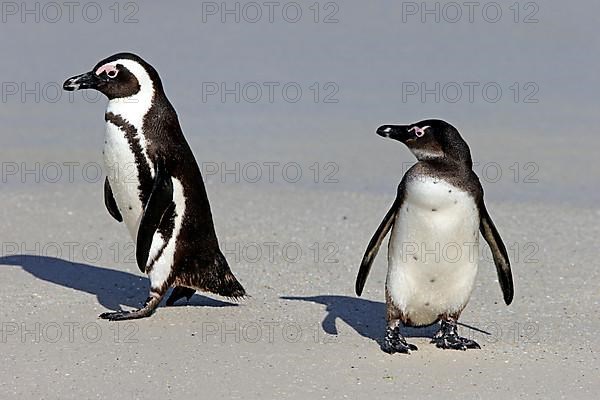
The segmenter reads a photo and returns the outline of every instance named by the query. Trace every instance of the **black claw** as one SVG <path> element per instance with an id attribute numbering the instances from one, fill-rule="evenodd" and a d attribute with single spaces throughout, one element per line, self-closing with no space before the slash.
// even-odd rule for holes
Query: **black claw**
<path id="1" fill-rule="evenodd" d="M 456 323 L 455 321 L 442 321 L 440 329 L 436 334 L 431 341 L 431 343 L 435 343 L 437 348 L 447 349 L 462 350 L 464 351 L 468 349 L 479 349 L 481 348 L 478 343 L 470 339 L 465 338 L 458 335 Z"/>
<path id="2" fill-rule="evenodd" d="M 408 354 L 412 351 L 418 350 L 417 346 L 407 343 L 405 339 L 400 332 L 400 327 L 396 326 L 395 328 L 388 327 L 386 331 L 386 335 L 383 343 L 381 349 L 385 352 L 390 354 L 397 353 L 401 353 Z"/>

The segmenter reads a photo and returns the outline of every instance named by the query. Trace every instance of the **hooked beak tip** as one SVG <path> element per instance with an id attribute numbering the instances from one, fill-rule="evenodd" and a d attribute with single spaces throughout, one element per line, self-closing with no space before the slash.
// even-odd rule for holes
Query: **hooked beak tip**
<path id="1" fill-rule="evenodd" d="M 67 91 L 73 91 L 83 89 L 94 89 L 98 83 L 98 78 L 93 72 L 90 72 L 75 76 L 74 76 L 66 80 L 63 85 L 63 89 Z"/>
<path id="2" fill-rule="evenodd" d="M 81 85 L 78 83 L 77 83 L 75 79 L 71 78 L 64 82 L 63 87 L 64 90 L 67 91 L 72 91 L 79 90 L 79 89 Z"/>
<path id="3" fill-rule="evenodd" d="M 392 131 L 392 129 L 391 127 L 387 125 L 382 125 L 384 126 L 379 127 L 376 132 L 379 135 L 383 137 L 389 137 Z"/>

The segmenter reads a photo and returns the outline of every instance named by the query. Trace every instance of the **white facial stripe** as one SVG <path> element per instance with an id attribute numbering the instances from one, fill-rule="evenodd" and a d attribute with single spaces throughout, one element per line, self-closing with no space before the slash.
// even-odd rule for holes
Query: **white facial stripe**
<path id="1" fill-rule="evenodd" d="M 150 77 L 142 65 L 132 60 L 124 59 L 119 59 L 104 66 L 121 64 L 131 72 L 136 78 L 140 86 L 140 90 L 135 94 L 129 97 L 113 99 L 109 101 L 106 111 L 120 116 L 131 124 L 137 129 L 139 141 L 148 164 L 152 166 L 146 151 L 147 145 L 143 131 L 143 122 L 144 118 L 151 106 L 155 91 Z M 151 167 L 151 173 L 154 177 L 154 171 Z"/>

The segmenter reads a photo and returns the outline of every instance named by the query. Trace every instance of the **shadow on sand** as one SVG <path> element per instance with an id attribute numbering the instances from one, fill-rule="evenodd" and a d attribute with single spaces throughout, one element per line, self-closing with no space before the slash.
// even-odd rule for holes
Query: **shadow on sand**
<path id="1" fill-rule="evenodd" d="M 37 278 L 59 285 L 94 295 L 100 304 L 110 310 L 121 310 L 122 305 L 136 308 L 140 306 L 147 297 L 149 288 L 147 277 L 136 275 L 126 272 L 79 263 L 71 262 L 63 259 L 44 256 L 26 255 L 14 255 L 12 256 L 0 257 L 0 265 L 19 266 Z M 195 294 L 187 304 L 194 306 L 203 306 L 214 307 L 237 306 L 233 303 L 225 302 Z M 185 305 L 186 301 L 180 300 L 177 304 Z"/>
<path id="2" fill-rule="evenodd" d="M 353 328 L 356 332 L 362 336 L 373 340 L 381 344 L 385 331 L 385 317 L 386 307 L 384 303 L 364 299 L 356 297 L 333 295 L 322 295 L 324 296 L 300 297 L 280 297 L 285 300 L 296 300 L 316 303 L 321 304 L 326 306 L 326 314 L 321 324 L 324 331 L 329 334 L 337 335 L 336 319 L 340 319 Z M 432 337 L 439 328 L 437 323 L 432 325 L 417 328 L 403 327 L 402 332 L 405 337 Z"/>

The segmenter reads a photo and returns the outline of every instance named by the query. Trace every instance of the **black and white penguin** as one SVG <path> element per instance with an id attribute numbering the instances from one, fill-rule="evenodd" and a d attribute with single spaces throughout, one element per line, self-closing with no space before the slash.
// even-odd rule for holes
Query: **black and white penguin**
<path id="1" fill-rule="evenodd" d="M 176 112 L 164 93 L 160 77 L 153 67 L 136 55 L 128 53 L 120 53 L 102 60 L 89 72 L 68 79 L 62 87 L 66 90 L 94 89 L 104 94 L 109 100 L 105 115 L 106 127 L 103 155 L 108 174 L 104 186 L 104 201 L 109 212 L 118 222 L 124 222 L 131 236 L 136 242 L 136 259 L 138 266 L 150 278 L 150 294 L 143 307 L 132 312 L 122 311 L 100 314 L 101 319 L 122 320 L 148 317 L 152 314 L 170 287 L 174 287 L 167 306 L 184 297 L 189 299 L 198 289 L 231 298 L 245 297 L 245 290 L 233 275 L 220 249 L 214 227 L 209 202 L 199 167 L 181 129 Z"/>
<path id="2" fill-rule="evenodd" d="M 396 199 L 369 243 L 361 264 L 355 287 L 357 295 L 361 295 L 372 263 L 385 236 L 392 230 L 388 248 L 388 270 L 386 282 L 387 329 L 382 348 L 387 353 L 407 353 L 418 348 L 405 340 L 400 331 L 401 323 L 407 326 L 427 326 L 442 320 L 440 328 L 432 340 L 438 348 L 453 349 L 481 348 L 476 342 L 459 336 L 457 330 L 457 320 L 469 300 L 477 273 L 479 253 L 479 231 L 488 243 L 492 252 L 505 302 L 510 305 L 514 293 L 511 269 L 506 248 L 486 209 L 482 187 L 477 176 L 473 171 L 470 150 L 456 128 L 443 120 L 425 120 L 411 125 L 385 125 L 378 128 L 377 134 L 400 141 L 406 145 L 419 161 L 407 171 L 398 187 Z"/>

